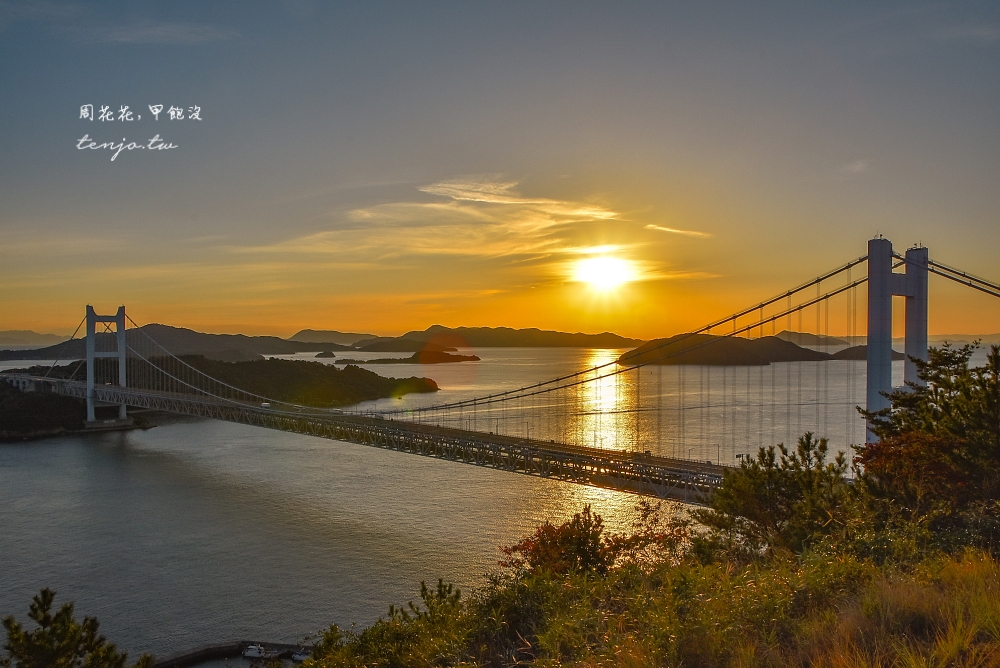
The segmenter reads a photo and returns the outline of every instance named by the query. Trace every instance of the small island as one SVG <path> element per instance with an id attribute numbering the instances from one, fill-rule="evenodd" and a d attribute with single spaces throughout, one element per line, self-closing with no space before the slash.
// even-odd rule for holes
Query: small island
<path id="1" fill-rule="evenodd" d="M 455 354 L 434 350 L 423 350 L 415 353 L 407 358 L 382 358 L 364 361 L 365 360 L 342 359 L 337 361 L 338 364 L 430 364 L 453 363 L 471 361 L 481 361 L 477 355 L 467 355 Z"/>
<path id="2" fill-rule="evenodd" d="M 324 351 L 315 355 L 315 358 L 322 359 L 327 359 L 334 358 L 337 356 L 331 351 Z"/>

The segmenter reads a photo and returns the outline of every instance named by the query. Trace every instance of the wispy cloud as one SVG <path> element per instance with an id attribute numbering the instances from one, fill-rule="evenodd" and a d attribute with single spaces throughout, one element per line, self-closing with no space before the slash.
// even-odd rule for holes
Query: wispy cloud
<path id="1" fill-rule="evenodd" d="M 227 40 L 239 36 L 235 30 L 208 24 L 185 22 L 164 22 L 146 19 L 127 24 L 114 24 L 100 23 L 85 6 L 75 3 L 44 0 L 27 0 L 23 2 L 12 2 L 0 0 L 0 29 L 17 22 L 36 22 L 50 25 L 55 31 L 72 33 L 74 38 L 94 42 L 124 44 L 161 44 L 190 45 Z"/>
<path id="2" fill-rule="evenodd" d="M 852 175 L 860 174 L 869 170 L 870 164 L 868 160 L 864 159 L 859 159 L 859 160 L 843 166 L 838 170 L 842 173 Z"/>
<path id="3" fill-rule="evenodd" d="M 512 181 L 497 181 L 495 177 L 482 176 L 459 180 L 447 181 L 419 188 L 422 192 L 447 197 L 457 201 L 465 201 L 491 204 L 528 206 L 556 216 L 583 217 L 605 220 L 616 218 L 618 214 L 603 207 L 582 205 L 578 203 L 542 198 L 522 198 L 514 190 L 519 183 Z"/>
<path id="4" fill-rule="evenodd" d="M 647 224 L 645 228 L 664 232 L 674 234 L 698 237 L 711 237 L 709 233 L 699 231 L 678 229 L 652 224 Z"/>
<path id="5" fill-rule="evenodd" d="M 82 8 L 76 5 L 44 0 L 33 0 L 35 1 L 12 2 L 0 1 L 0 28 L 17 21 L 60 22 L 76 18 L 82 13 Z"/>
<path id="6" fill-rule="evenodd" d="M 990 43 L 1000 41 L 1000 27 L 988 24 L 967 24 L 965 25 L 954 25 L 944 29 L 943 34 L 944 39 L 948 40 L 978 42 Z"/>
<path id="7" fill-rule="evenodd" d="M 227 40 L 235 37 L 239 34 L 232 30 L 204 24 L 182 23 L 161 23 L 143 22 L 135 24 L 94 29 L 91 33 L 95 39 L 122 44 L 196 44 Z"/>
<path id="8" fill-rule="evenodd" d="M 231 254 L 265 256 L 283 262 L 348 262 L 366 265 L 369 269 L 406 267 L 421 271 L 434 271 L 455 262 L 472 262 L 484 272 L 502 268 L 509 273 L 506 281 L 517 280 L 522 287 L 561 281 L 582 256 L 606 255 L 626 259 L 636 271 L 637 280 L 668 280 L 708 278 L 706 273 L 664 270 L 661 261 L 642 260 L 641 244 L 628 236 L 634 228 L 618 225 L 624 218 L 613 207 L 568 199 L 523 196 L 518 190 L 518 182 L 496 176 L 476 176 L 438 182 L 417 188 L 426 197 L 408 201 L 387 202 L 336 214 L 332 228 L 260 246 L 229 246 Z M 709 237 L 708 233 L 649 225 L 655 230 L 698 237 Z"/>
<path id="9" fill-rule="evenodd" d="M 573 230 L 580 225 L 617 219 L 618 213 L 606 207 L 567 200 L 522 197 L 516 190 L 517 182 L 479 176 L 441 182 L 421 187 L 419 191 L 435 197 L 435 201 L 391 202 L 348 211 L 338 222 L 337 228 L 263 247 L 235 249 L 242 251 L 288 252 L 301 254 L 352 253 L 385 258 L 407 255 L 435 255 L 517 259 L 559 253 L 578 244 L 572 242 Z"/>

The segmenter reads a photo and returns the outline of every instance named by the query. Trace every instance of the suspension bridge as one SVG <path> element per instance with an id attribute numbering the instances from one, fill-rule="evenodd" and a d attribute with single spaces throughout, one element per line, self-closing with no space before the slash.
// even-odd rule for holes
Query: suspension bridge
<path id="1" fill-rule="evenodd" d="M 346 409 L 324 409 L 277 400 L 215 379 L 159 344 L 120 307 L 115 315 L 101 315 L 86 307 L 86 380 L 17 373 L 2 373 L 3 380 L 26 391 L 50 391 L 86 400 L 89 425 L 125 424 L 130 407 L 223 420 L 606 488 L 697 503 L 721 481 L 724 470 L 761 446 L 792 442 L 806 430 L 830 439 L 832 448 L 845 450 L 872 437 L 856 407 L 877 410 L 889 406 L 885 395 L 903 382 L 920 383 L 914 359 L 927 360 L 929 275 L 933 274 L 1000 298 L 999 284 L 929 259 L 927 247 L 913 247 L 901 255 L 882 237 L 868 241 L 868 253 L 780 294 L 689 333 L 643 347 L 640 353 L 597 351 L 585 368 L 519 387 L 442 402 L 423 397 L 400 408 L 378 403 Z M 779 327 L 796 334 L 800 343 L 814 352 L 812 360 L 732 365 L 685 363 L 685 357 L 737 338 L 754 341 L 776 336 Z M 905 299 L 905 361 L 893 368 L 893 299 L 896 295 Z M 118 420 L 97 421 L 97 406 L 118 406 Z M 863 291 L 868 305 L 858 308 Z"/>

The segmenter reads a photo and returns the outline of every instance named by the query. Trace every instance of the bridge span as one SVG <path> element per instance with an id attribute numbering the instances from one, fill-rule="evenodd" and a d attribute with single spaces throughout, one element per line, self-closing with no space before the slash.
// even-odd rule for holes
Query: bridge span
<path id="1" fill-rule="evenodd" d="M 1000 284 L 931 260 L 925 247 L 917 246 L 897 254 L 888 240 L 880 237 L 868 241 L 868 253 L 787 291 L 691 332 L 645 345 L 641 355 L 615 357 L 530 385 L 435 404 L 367 411 L 322 409 L 270 398 L 207 375 L 154 340 L 119 307 L 116 315 L 100 315 L 87 306 L 86 357 L 66 379 L 4 372 L 0 378 L 25 390 L 50 391 L 86 400 L 88 423 L 96 427 L 95 405 L 118 406 L 121 420 L 130 406 L 215 419 L 348 442 L 530 475 L 698 504 L 724 480 L 723 452 L 737 460 L 768 444 L 791 443 L 807 430 L 822 437 L 833 434 L 832 420 L 843 418 L 843 429 L 832 446 L 848 452 L 853 444 L 876 437 L 856 411 L 862 397 L 869 412 L 887 409 L 893 388 L 893 297 L 905 298 L 905 353 L 901 380 L 915 387 L 924 381 L 918 376 L 919 362 L 928 360 L 928 278 L 932 274 L 1000 298 Z M 776 347 L 784 333 L 813 348 L 814 380 L 803 380 L 803 362 L 783 366 L 784 386 L 770 361 L 716 362 L 722 373 L 711 373 L 713 362 L 697 363 L 674 358 L 739 337 Z M 686 364 L 697 364 L 697 389 L 685 390 Z M 674 389 L 665 392 L 662 385 L 667 366 L 677 371 Z M 841 375 L 832 377 L 844 396 L 835 399 L 830 375 L 839 368 Z M 859 309 L 858 288 L 866 290 L 867 308 Z M 85 361 L 87 382 L 72 379 Z M 510 435 L 515 427 L 524 426 L 525 438 Z M 715 452 L 716 463 L 706 462 L 706 450 Z M 763 366 L 770 366 L 767 392 Z M 867 263 L 865 275 L 851 273 Z M 829 345 L 845 347 L 835 355 Z M 670 438 L 669 458 L 663 436 Z M 866 332 L 857 331 L 862 316 Z M 687 450 L 688 460 L 676 457 Z"/>
<path id="2" fill-rule="evenodd" d="M 144 390 L 112 385 L 97 385 L 91 389 L 93 401 L 101 404 L 120 405 L 221 420 L 358 444 L 517 473 L 697 504 L 722 481 L 724 466 L 669 458 L 649 454 L 565 444 L 417 423 L 367 415 L 355 415 L 333 411 L 306 410 L 296 413 L 265 406 L 241 403 L 205 396 Z M 11 384 L 36 391 L 49 391 L 86 400 L 88 388 L 85 382 L 16 374 L 4 374 L 2 378 Z"/>

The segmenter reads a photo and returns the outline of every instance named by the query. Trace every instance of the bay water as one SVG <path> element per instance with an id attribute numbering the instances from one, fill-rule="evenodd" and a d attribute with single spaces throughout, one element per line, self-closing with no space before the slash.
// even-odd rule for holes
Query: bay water
<path id="1" fill-rule="evenodd" d="M 97 616 L 103 633 L 131 653 L 150 652 L 160 656 L 205 644 L 244 639 L 301 642 L 331 624 L 367 626 L 389 608 L 416 598 L 421 580 L 433 585 L 441 578 L 465 590 L 481 585 L 501 555 L 497 548 L 514 543 L 544 521 L 561 522 L 589 503 L 612 530 L 625 530 L 635 517 L 636 496 L 323 439 L 216 421 L 178 417 L 163 419 L 155 429 L 63 436 L 22 443 L 0 444 L 0 612 L 25 620 L 30 597 L 46 586 L 58 591 L 57 601 L 75 601 L 78 616 Z M 792 440 L 801 430 L 826 428 L 836 449 L 864 438 L 853 404 L 863 402 L 864 362 L 786 363 L 763 367 L 652 367 L 567 389 L 549 411 L 541 397 L 501 416 L 490 408 L 435 418 L 443 423 L 516 434 L 524 427 L 526 436 L 730 463 L 761 445 Z M 621 353 L 608 349 L 468 349 L 483 361 L 448 365 L 366 364 L 382 376 L 430 376 L 442 387 L 438 393 L 369 402 L 360 408 L 407 410 L 511 389 L 597 366 Z"/>

